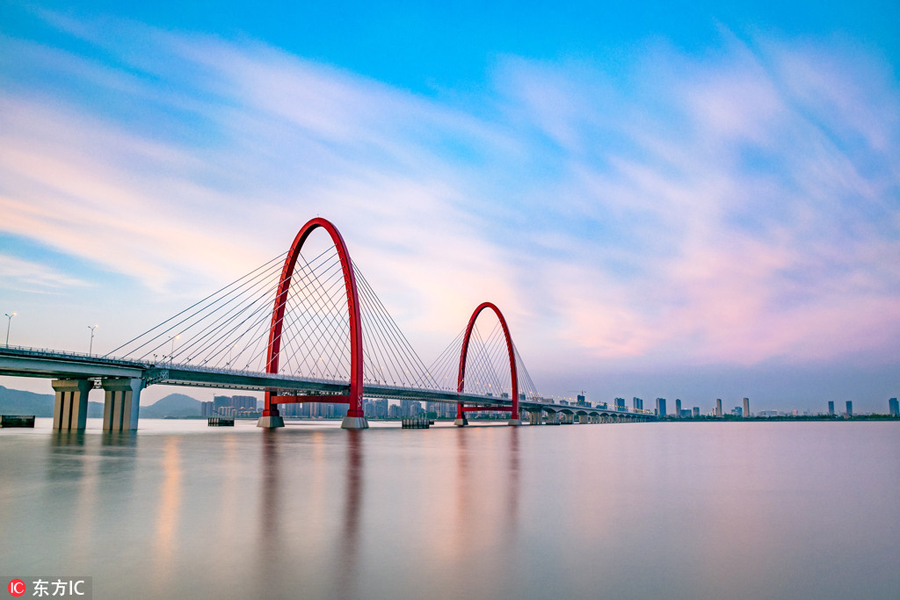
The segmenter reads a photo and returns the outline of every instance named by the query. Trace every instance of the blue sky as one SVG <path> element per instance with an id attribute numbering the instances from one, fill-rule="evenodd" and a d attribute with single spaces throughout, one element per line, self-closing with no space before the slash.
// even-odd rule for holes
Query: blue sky
<path id="1" fill-rule="evenodd" d="M 337 223 L 364 272 L 427 364 L 462 328 L 472 308 L 488 298 L 502 307 L 538 388 L 550 394 L 585 388 L 593 398 L 674 396 L 704 408 L 750 395 L 756 408 L 819 408 L 827 400 L 853 399 L 862 410 L 878 410 L 900 392 L 900 89 L 898 85 L 900 8 L 896 3 L 718 4 L 620 3 L 575 5 L 455 4 L 450 9 L 419 4 L 256 7 L 249 4 L 4 3 L 0 12 L 0 312 L 17 311 L 11 343 L 85 350 L 89 323 L 101 323 L 95 343 L 106 350 L 285 249 L 297 228 L 317 213 Z"/>

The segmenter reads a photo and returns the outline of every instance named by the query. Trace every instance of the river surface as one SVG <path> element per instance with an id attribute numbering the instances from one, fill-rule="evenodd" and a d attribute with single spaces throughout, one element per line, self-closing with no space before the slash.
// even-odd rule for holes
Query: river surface
<path id="1" fill-rule="evenodd" d="M 36 430 L 0 429 L 0 576 L 72 575 L 93 577 L 93 598 L 514 599 L 599 598 L 622 599 L 899 598 L 900 594 L 900 422 L 652 423 L 523 427 L 483 426 L 401 430 L 396 422 L 357 432 L 341 431 L 336 424 L 290 423 L 284 430 L 264 431 L 245 421 L 232 428 L 211 428 L 203 421 L 142 420 L 138 435 L 104 436 L 98 420 L 90 420 L 87 434 L 59 436 L 50 432 L 50 420 L 39 420 Z"/>

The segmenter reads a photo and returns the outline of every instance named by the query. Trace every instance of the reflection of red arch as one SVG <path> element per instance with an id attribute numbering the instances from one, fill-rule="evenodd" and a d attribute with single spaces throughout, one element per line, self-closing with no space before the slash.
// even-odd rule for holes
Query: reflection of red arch
<path id="1" fill-rule="evenodd" d="M 278 373 L 283 321 L 291 280 L 296 262 L 304 243 L 312 231 L 320 227 L 326 230 L 331 237 L 339 256 L 344 278 L 349 314 L 351 362 L 350 367 L 350 391 L 348 396 L 326 396 L 318 398 L 333 402 L 349 403 L 348 417 L 363 417 L 362 396 L 363 373 L 362 333 L 359 301 L 355 276 L 344 240 L 332 223 L 325 219 L 316 218 L 307 222 L 298 233 L 294 240 L 283 267 L 280 279 L 273 312 L 268 345 L 266 372 L 272 374 Z M 300 397 L 285 398 L 277 396 L 266 390 L 263 417 L 278 417 L 277 400 L 281 399 L 296 402 Z"/>
<path id="2" fill-rule="evenodd" d="M 464 393 L 466 360 L 470 338 L 476 319 L 484 309 L 489 308 L 497 315 L 504 333 L 507 348 L 510 362 L 512 404 L 511 411 L 511 419 L 516 420 L 520 418 L 518 407 L 519 400 L 515 354 L 512 341 L 506 321 L 500 310 L 492 302 L 484 302 L 475 309 L 468 323 L 463 340 L 462 345 L 458 375 L 458 393 Z M 457 418 L 462 418 L 464 410 L 461 402 L 458 406 Z M 489 408 L 485 410 L 493 410 Z"/>

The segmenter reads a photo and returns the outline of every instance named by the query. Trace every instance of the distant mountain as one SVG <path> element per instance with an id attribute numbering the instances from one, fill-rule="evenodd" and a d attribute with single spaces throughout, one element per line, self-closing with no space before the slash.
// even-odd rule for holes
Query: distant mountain
<path id="1" fill-rule="evenodd" d="M 40 394 L 32 392 L 10 389 L 0 386 L 0 415 L 33 415 L 37 417 L 52 417 L 55 398 L 53 394 Z M 88 402 L 88 418 L 101 418 L 103 414 L 103 402 Z"/>
<path id="2" fill-rule="evenodd" d="M 183 394 L 176 393 L 165 396 L 150 406 L 141 406 L 139 414 L 141 418 L 154 418 L 177 417 L 200 416 L 201 412 L 201 402 L 189 396 Z"/>

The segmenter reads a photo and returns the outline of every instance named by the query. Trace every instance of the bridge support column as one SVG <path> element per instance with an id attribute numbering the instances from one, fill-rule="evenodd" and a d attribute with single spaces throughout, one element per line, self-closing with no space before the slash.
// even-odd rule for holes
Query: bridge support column
<path id="1" fill-rule="evenodd" d="M 527 411 L 528 419 L 528 423 L 531 425 L 542 425 L 542 419 L 543 413 L 542 409 L 537 411 Z"/>
<path id="2" fill-rule="evenodd" d="M 103 424 L 103 430 L 108 432 L 129 431 L 135 431 L 138 427 L 140 393 L 143 387 L 143 380 L 138 378 L 111 378 L 102 380 L 102 386 L 105 391 L 105 398 Z"/>
<path id="3" fill-rule="evenodd" d="M 550 411 L 548 411 L 546 418 L 546 425 L 559 425 L 560 423 L 559 417 L 559 413 Z"/>
<path id="4" fill-rule="evenodd" d="M 273 428 L 284 427 L 284 421 L 280 414 L 276 404 L 271 403 L 271 396 L 273 395 L 271 391 L 265 391 L 265 407 L 257 423 L 257 427 L 266 428 Z"/>
<path id="5" fill-rule="evenodd" d="M 458 427 L 463 427 L 468 425 L 468 421 L 463 410 L 463 405 L 458 403 L 456 417 L 453 423 Z"/>
<path id="6" fill-rule="evenodd" d="M 53 428 L 56 431 L 85 431 L 86 423 L 89 391 L 93 388 L 94 382 L 86 379 L 78 379 L 76 380 L 53 380 L 51 384 L 55 392 L 55 396 Z"/>
<path id="7" fill-rule="evenodd" d="M 350 416 L 348 415 L 343 417 L 341 428 L 344 429 L 365 429 L 369 428 L 367 420 L 364 416 Z"/>

